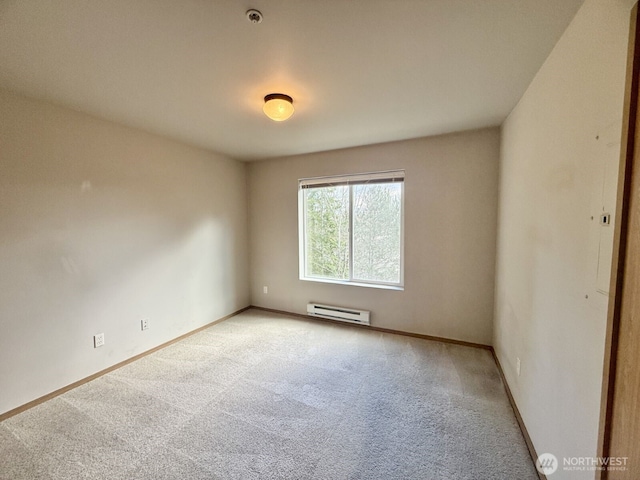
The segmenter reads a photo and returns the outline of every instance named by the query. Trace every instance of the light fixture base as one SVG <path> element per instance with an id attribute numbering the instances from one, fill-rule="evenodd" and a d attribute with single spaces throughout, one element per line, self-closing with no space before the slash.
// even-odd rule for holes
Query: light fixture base
<path id="1" fill-rule="evenodd" d="M 264 99 L 265 103 L 271 100 L 283 100 L 288 102 L 292 104 L 293 100 L 291 96 L 285 94 L 277 93 L 273 93 L 265 96 Z"/>

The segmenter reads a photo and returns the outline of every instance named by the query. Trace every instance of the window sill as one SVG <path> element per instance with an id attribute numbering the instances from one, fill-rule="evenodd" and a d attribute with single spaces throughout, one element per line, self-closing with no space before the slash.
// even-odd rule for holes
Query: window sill
<path id="1" fill-rule="evenodd" d="M 318 278 L 300 277 L 300 280 L 305 281 L 321 283 L 325 283 L 350 286 L 355 286 L 360 287 L 381 289 L 388 290 L 400 291 L 404 291 L 404 286 L 392 285 L 378 284 L 357 282 Z"/>

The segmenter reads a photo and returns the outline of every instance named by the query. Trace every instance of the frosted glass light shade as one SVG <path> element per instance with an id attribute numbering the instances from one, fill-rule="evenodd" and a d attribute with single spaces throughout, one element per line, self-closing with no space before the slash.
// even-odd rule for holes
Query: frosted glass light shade
<path id="1" fill-rule="evenodd" d="M 283 121 L 288 119 L 294 113 L 293 100 L 290 96 L 282 94 L 270 94 L 264 97 L 265 103 L 262 109 L 266 116 L 275 121 Z"/>

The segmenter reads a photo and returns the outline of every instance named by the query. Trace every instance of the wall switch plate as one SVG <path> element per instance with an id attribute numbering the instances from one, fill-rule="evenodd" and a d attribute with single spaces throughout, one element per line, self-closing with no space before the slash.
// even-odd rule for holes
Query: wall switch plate
<path id="1" fill-rule="evenodd" d="M 147 319 L 142 319 L 141 322 L 141 330 L 147 330 L 149 327 L 149 320 Z"/>
<path id="2" fill-rule="evenodd" d="M 94 348 L 97 348 L 102 346 L 105 344 L 105 340 L 104 333 L 102 333 L 94 335 Z"/>
<path id="3" fill-rule="evenodd" d="M 268 294 L 268 288 L 267 286 L 263 286 L 263 292 L 264 294 Z"/>
<path id="4" fill-rule="evenodd" d="M 517 357 L 516 362 L 516 371 L 518 376 L 520 376 L 521 368 L 521 361 L 519 357 Z"/>

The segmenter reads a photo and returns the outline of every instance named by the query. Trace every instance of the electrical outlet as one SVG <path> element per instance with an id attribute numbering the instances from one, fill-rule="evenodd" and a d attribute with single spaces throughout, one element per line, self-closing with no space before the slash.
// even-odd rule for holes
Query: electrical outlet
<path id="1" fill-rule="evenodd" d="M 105 340 L 104 333 L 102 333 L 94 335 L 93 340 L 94 338 L 94 348 L 97 348 L 102 346 L 105 344 Z"/>
<path id="2" fill-rule="evenodd" d="M 521 361 L 519 357 L 517 357 L 516 362 L 516 371 L 518 376 L 520 376 L 521 368 Z"/>
<path id="3" fill-rule="evenodd" d="M 264 294 L 268 294 L 268 288 L 267 286 L 263 286 L 263 292 Z"/>
<path id="4" fill-rule="evenodd" d="M 145 319 L 147 318 L 141 320 L 141 330 L 147 330 L 149 327 L 149 319 Z"/>

